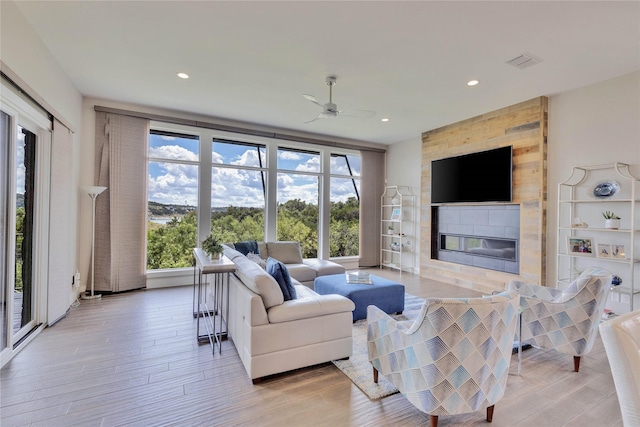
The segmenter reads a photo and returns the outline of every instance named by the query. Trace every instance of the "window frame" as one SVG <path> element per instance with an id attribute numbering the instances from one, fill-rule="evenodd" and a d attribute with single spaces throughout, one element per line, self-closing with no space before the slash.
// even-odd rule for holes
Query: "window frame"
<path id="1" fill-rule="evenodd" d="M 363 158 L 360 150 L 338 148 L 328 145 L 320 145 L 217 130 L 205 128 L 151 121 L 150 126 L 151 131 L 162 131 L 170 133 L 199 136 L 200 146 L 198 173 L 198 241 L 202 241 L 210 233 L 211 213 L 211 189 L 212 171 L 213 167 L 259 171 L 265 175 L 265 241 L 273 241 L 277 239 L 277 177 L 279 173 L 318 176 L 318 258 L 329 259 L 330 197 L 330 181 L 332 177 L 360 180 L 361 175 L 351 175 L 331 174 L 330 162 L 332 155 L 349 155 Z M 212 160 L 214 140 L 239 144 L 264 146 L 266 150 L 265 164 L 261 167 L 215 163 Z M 298 151 L 305 153 L 320 153 L 320 166 L 317 172 L 278 169 L 277 155 L 279 149 Z M 148 270 L 147 274 L 151 276 L 166 274 L 168 276 L 175 275 L 176 270 L 187 270 L 178 268 L 165 270 Z M 194 164 L 190 161 L 161 159 L 149 157 L 148 161 L 157 161 Z M 346 257 L 330 258 L 346 261 L 357 257 Z"/>

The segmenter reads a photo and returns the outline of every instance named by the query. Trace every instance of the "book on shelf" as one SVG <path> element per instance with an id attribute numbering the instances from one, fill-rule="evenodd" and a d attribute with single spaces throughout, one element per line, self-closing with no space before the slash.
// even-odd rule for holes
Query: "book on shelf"
<path id="1" fill-rule="evenodd" d="M 349 284 L 372 284 L 372 282 L 370 274 L 366 272 L 354 271 L 345 273 L 346 277 L 346 282 Z"/>

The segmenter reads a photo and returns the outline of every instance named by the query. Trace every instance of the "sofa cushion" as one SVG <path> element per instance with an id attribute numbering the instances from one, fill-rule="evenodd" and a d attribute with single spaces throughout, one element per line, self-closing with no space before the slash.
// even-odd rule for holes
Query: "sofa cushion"
<path id="1" fill-rule="evenodd" d="M 266 262 L 266 260 L 269 256 L 266 242 L 258 242 L 258 246 L 259 254 Z"/>
<path id="2" fill-rule="evenodd" d="M 279 242 L 267 242 L 267 246 L 268 256 L 276 259 L 285 264 L 303 264 L 303 259 L 299 243 L 295 241 L 283 241 Z"/>
<path id="3" fill-rule="evenodd" d="M 294 278 L 300 282 L 313 282 L 317 275 L 316 270 L 315 270 L 304 263 L 302 264 L 287 264 L 290 276 Z"/>
<path id="4" fill-rule="evenodd" d="M 258 244 L 256 240 L 247 240 L 249 241 L 234 242 L 234 248 L 245 256 L 249 253 L 259 254 L 259 249 Z"/>
<path id="5" fill-rule="evenodd" d="M 337 263 L 327 260 L 315 258 L 311 259 L 305 259 L 303 263 L 316 271 L 317 276 L 331 275 L 336 274 L 341 274 L 345 273 L 345 268 L 341 265 Z"/>
<path id="6" fill-rule="evenodd" d="M 236 265 L 236 276 L 250 289 L 261 296 L 264 303 L 265 309 L 284 303 L 284 297 L 279 285 L 273 277 L 255 263 L 244 256 L 239 256 L 232 260 Z"/>
<path id="7" fill-rule="evenodd" d="M 261 258 L 260 255 L 251 252 L 246 255 L 248 259 L 254 262 L 261 267 L 261 268 L 266 269 L 266 260 Z"/>
<path id="8" fill-rule="evenodd" d="M 281 305 L 275 306 L 268 310 L 269 321 L 271 324 L 296 321 L 296 320 L 307 319 L 344 312 L 348 313 L 351 320 L 352 312 L 355 308 L 355 304 L 350 299 L 336 294 L 326 295 L 310 294 L 311 290 L 303 286 L 297 287 L 306 295 L 295 300 L 287 301 Z"/>
<path id="9" fill-rule="evenodd" d="M 283 295 L 284 301 L 296 299 L 297 295 L 287 268 L 283 263 L 269 256 L 266 266 L 266 271 L 271 274 L 279 285 Z"/>

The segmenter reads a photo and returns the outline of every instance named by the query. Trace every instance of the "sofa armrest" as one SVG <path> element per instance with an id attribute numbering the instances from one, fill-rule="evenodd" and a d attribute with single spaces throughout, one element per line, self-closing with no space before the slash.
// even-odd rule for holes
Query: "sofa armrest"
<path id="1" fill-rule="evenodd" d="M 328 295 L 321 295 L 306 297 L 298 299 L 286 301 L 282 304 L 272 307 L 268 311 L 269 323 L 279 323 L 304 319 L 344 312 L 352 312 L 355 308 L 355 304 L 349 299 L 339 295 L 332 294 Z"/>

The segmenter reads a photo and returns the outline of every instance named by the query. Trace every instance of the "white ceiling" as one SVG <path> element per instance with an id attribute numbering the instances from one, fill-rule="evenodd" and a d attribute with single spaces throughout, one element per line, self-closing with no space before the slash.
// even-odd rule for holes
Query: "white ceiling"
<path id="1" fill-rule="evenodd" d="M 247 2 L 243 1 L 16 1 L 19 8 L 81 93 L 88 97 L 96 97 L 338 137 L 389 144 L 417 137 L 425 131 L 543 95 L 552 95 L 640 70 L 640 2 L 636 1 L 445 1 L 350 1 Z M 377 111 L 375 119 L 339 118 L 306 123 L 320 113 L 320 108 L 301 97 L 306 93 L 315 95 L 322 104 L 329 100 L 325 77 L 330 75 L 338 76 L 333 99 L 340 109 L 364 109 Z M 526 52 L 543 60 L 539 64 L 522 70 L 504 63 Z M 465 83 L 474 77 L 481 84 L 470 89 Z M 176 73 L 182 71 L 191 75 L 189 80 L 177 79 Z M 391 119 L 386 124 L 379 120 L 385 116 Z"/>

